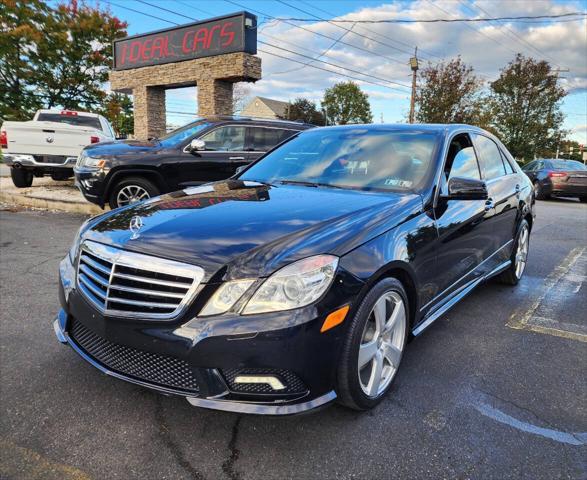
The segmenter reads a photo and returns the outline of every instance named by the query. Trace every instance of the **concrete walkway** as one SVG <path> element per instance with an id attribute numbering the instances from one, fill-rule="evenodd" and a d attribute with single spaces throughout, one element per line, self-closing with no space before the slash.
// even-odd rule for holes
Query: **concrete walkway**
<path id="1" fill-rule="evenodd" d="M 32 187 L 26 188 L 16 188 L 13 184 L 8 171 L 8 176 L 4 176 L 4 171 L 1 171 L 0 182 L 0 201 L 7 204 L 14 205 L 75 213 L 80 213 L 94 215 L 104 212 L 99 207 L 86 201 L 75 186 L 72 179 L 65 181 L 54 181 L 50 177 L 34 178 Z"/>

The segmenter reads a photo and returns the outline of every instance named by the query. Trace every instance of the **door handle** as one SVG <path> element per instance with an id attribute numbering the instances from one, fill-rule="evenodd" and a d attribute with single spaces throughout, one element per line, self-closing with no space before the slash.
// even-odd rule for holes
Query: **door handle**
<path id="1" fill-rule="evenodd" d="M 229 157 L 229 160 L 245 160 L 245 157 L 243 156 L 236 156 L 232 157 Z"/>
<path id="2" fill-rule="evenodd" d="M 487 212 L 495 207 L 493 200 L 494 199 L 489 199 L 487 200 L 486 200 L 484 209 L 485 209 L 486 213 Z"/>

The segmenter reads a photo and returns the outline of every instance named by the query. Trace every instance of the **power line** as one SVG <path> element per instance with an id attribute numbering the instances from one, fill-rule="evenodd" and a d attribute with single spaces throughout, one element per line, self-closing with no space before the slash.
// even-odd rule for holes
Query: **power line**
<path id="1" fill-rule="evenodd" d="M 119 8 L 120 8 L 150 17 L 170 24 L 176 25 L 180 25 L 180 24 L 160 17 L 127 7 L 116 3 L 111 1 L 112 0 L 106 0 L 108 4 L 113 5 Z"/>
<path id="2" fill-rule="evenodd" d="M 315 60 L 321 63 L 338 68 L 344 69 L 354 73 L 362 75 L 392 84 L 408 88 L 411 86 L 404 84 L 380 77 L 368 74 L 352 69 L 345 67 L 329 62 L 322 60 L 317 60 L 314 58 L 307 55 L 301 54 L 297 52 L 262 41 L 259 40 L 258 43 L 294 54 L 308 59 Z"/>
<path id="3" fill-rule="evenodd" d="M 412 48 L 412 45 L 393 38 L 391 37 L 367 28 L 362 26 L 363 31 L 367 31 L 373 34 L 409 48 Z M 311 7 L 316 10 L 336 18 L 336 16 L 330 12 L 323 9 L 304 0 L 298 0 L 302 3 Z M 429 56 L 439 58 L 437 59 L 442 59 L 443 57 L 435 54 L 432 52 L 426 50 L 420 49 L 425 54 Z"/>
<path id="4" fill-rule="evenodd" d="M 308 67 L 313 68 L 331 73 L 348 78 L 362 82 L 386 88 L 393 90 L 399 91 L 407 94 L 405 91 L 385 85 L 371 81 L 359 78 L 344 74 L 315 65 L 307 65 Z M 265 51 L 267 50 L 258 49 L 260 52 L 294 62 L 304 65 L 304 62 L 300 61 L 290 58 L 271 52 Z"/>
<path id="5" fill-rule="evenodd" d="M 370 40 L 379 44 L 398 51 L 402 53 L 410 54 L 410 51 L 407 51 L 394 46 L 387 43 L 382 42 L 371 37 L 364 35 L 337 24 L 331 20 L 322 18 L 298 7 L 292 5 L 282 0 L 277 0 L 278 2 L 291 8 L 306 14 L 311 15 L 316 19 L 321 21 L 326 22 L 338 28 L 354 34 L 363 38 Z"/>
<path id="6" fill-rule="evenodd" d="M 224 0 L 225 2 L 230 3 L 244 9 L 249 10 L 267 18 L 270 18 L 278 21 L 282 21 L 287 24 L 299 29 L 306 31 L 314 35 L 320 36 L 327 39 L 332 40 L 336 40 L 336 38 L 329 36 L 319 32 L 314 31 L 283 19 L 269 15 L 261 11 L 253 9 L 232 0 Z M 393 62 L 401 64 L 404 64 L 404 62 L 391 57 L 386 56 L 352 44 L 345 42 L 341 41 L 340 43 L 348 46 L 355 49 L 368 53 L 368 54 L 381 57 Z"/>
<path id="7" fill-rule="evenodd" d="M 340 19 L 331 19 L 330 22 L 341 23 L 366 23 L 370 24 L 383 23 L 454 23 L 459 22 L 474 23 L 498 21 L 506 20 L 510 21 L 514 21 L 546 19 L 551 20 L 568 17 L 581 17 L 574 20 L 579 20 L 587 16 L 587 13 L 577 12 L 570 12 L 565 14 L 551 15 L 496 17 L 488 18 L 451 18 L 423 19 L 388 19 L 366 20 Z M 280 20 L 285 21 L 315 22 L 315 19 L 309 18 L 283 17 L 279 17 Z"/>
<path id="8" fill-rule="evenodd" d="M 185 15 L 181 13 L 156 5 L 153 4 L 143 0 L 135 0 L 135 1 L 167 12 L 188 19 L 192 21 L 196 20 L 198 20 L 191 17 Z"/>

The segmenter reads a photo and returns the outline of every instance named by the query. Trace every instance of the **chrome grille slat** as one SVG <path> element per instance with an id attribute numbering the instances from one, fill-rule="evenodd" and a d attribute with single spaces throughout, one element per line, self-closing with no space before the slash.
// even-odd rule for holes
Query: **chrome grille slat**
<path id="1" fill-rule="evenodd" d="M 103 278 L 96 274 L 89 268 L 85 265 L 80 265 L 80 271 L 85 275 L 94 281 L 98 283 L 106 288 L 108 288 L 109 284 L 109 282 Z"/>
<path id="2" fill-rule="evenodd" d="M 86 255 L 81 254 L 80 258 L 80 262 L 83 262 L 89 265 L 95 269 L 100 271 L 105 274 L 105 275 L 110 276 L 111 272 L 111 270 L 109 270 L 98 262 L 96 262 Z"/>
<path id="3" fill-rule="evenodd" d="M 114 272 L 113 276 L 125 279 L 146 283 L 178 288 L 182 288 L 187 290 L 190 286 L 189 284 L 176 282 L 167 281 L 158 279 L 154 279 L 136 276 L 127 274 L 123 274 L 116 272 Z"/>
<path id="4" fill-rule="evenodd" d="M 177 306 L 177 304 L 166 303 L 162 303 L 143 301 L 138 301 L 125 299 L 109 295 L 108 300 L 109 303 L 118 303 L 128 305 L 143 306 L 147 307 L 162 308 L 170 308 L 175 309 Z"/>
<path id="5" fill-rule="evenodd" d="M 155 290 L 151 290 L 129 287 L 118 285 L 110 285 L 111 290 L 117 290 L 132 293 L 142 294 L 156 296 L 166 297 L 170 298 L 183 299 L 185 294 L 176 293 L 172 292 L 167 292 Z"/>
<path id="6" fill-rule="evenodd" d="M 77 270 L 77 282 L 80 293 L 105 315 L 133 318 L 158 319 L 169 319 L 178 316 L 193 298 L 204 276 L 204 270 L 200 267 L 127 251 L 86 240 L 82 245 Z M 134 273 L 118 273 L 117 268 Z M 139 282 L 139 288 L 130 282 Z M 164 291 L 165 287 L 175 291 Z"/>

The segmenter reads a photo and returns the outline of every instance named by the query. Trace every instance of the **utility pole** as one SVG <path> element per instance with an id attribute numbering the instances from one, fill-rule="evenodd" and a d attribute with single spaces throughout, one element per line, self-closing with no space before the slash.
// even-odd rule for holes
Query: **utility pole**
<path id="1" fill-rule="evenodd" d="M 419 69 L 417 54 L 417 45 L 415 48 L 415 56 L 410 58 L 410 66 L 413 72 L 412 79 L 412 85 L 410 105 L 409 123 L 414 123 L 415 109 L 416 85 L 418 67 Z"/>

